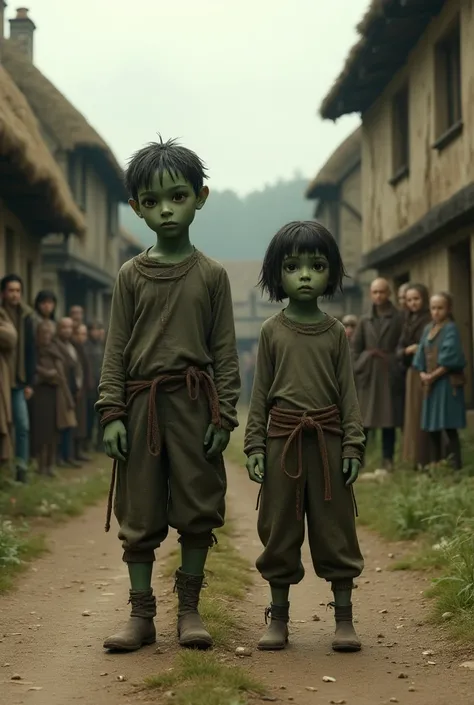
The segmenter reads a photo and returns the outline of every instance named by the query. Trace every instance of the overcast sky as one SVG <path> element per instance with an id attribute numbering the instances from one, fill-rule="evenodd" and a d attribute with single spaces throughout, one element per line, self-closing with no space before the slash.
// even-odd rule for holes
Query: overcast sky
<path id="1" fill-rule="evenodd" d="M 206 161 L 210 169 L 211 185 L 217 189 L 231 188 L 242 194 L 300 170 L 310 179 L 335 148 L 358 125 L 358 116 L 345 117 L 336 124 L 321 121 L 317 114 L 318 106 L 342 67 L 344 59 L 356 38 L 355 27 L 368 5 L 368 0 L 174 0 L 30 0 L 27 4 L 37 28 L 35 36 L 35 63 L 88 119 L 110 145 L 123 165 L 131 153 L 161 132 L 164 138 L 178 137 Z M 8 0 L 7 18 L 11 18 L 17 5 Z"/>

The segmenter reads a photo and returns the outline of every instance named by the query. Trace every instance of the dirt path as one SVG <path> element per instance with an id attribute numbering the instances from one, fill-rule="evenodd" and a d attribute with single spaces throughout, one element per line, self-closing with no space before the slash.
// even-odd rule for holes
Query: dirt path
<path id="1" fill-rule="evenodd" d="M 114 531 L 107 535 L 103 532 L 104 508 L 100 506 L 66 525 L 55 528 L 50 535 L 51 553 L 35 563 L 23 576 L 17 592 L 0 598 L 0 704 L 5 705 L 64 705 L 72 701 L 92 705 L 107 705 L 158 702 L 145 694 L 137 695 L 129 685 L 169 667 L 176 652 L 174 610 L 171 579 L 160 580 L 160 561 L 156 564 L 155 585 L 160 605 L 157 625 L 160 636 L 158 644 L 131 655 L 110 655 L 102 651 L 102 639 L 127 616 L 127 577 Z M 389 553 L 401 554 L 402 546 L 388 546 L 369 533 L 360 532 L 367 565 L 354 601 L 365 649 L 358 655 L 335 655 L 329 649 L 333 626 L 331 612 L 324 607 L 330 598 L 327 586 L 312 575 L 309 557 L 306 552 L 307 578 L 292 593 L 291 647 L 280 655 L 255 652 L 241 663 L 269 686 L 272 697 L 299 705 L 319 705 L 344 701 L 349 705 L 377 705 L 391 700 L 414 705 L 447 705 L 450 701 L 468 705 L 474 701 L 474 673 L 458 668 L 461 661 L 469 660 L 469 653 L 455 653 L 436 631 L 422 623 L 427 617 L 427 603 L 420 594 L 428 583 L 412 574 L 387 572 Z M 244 471 L 234 468 L 229 469 L 229 505 L 240 531 L 236 540 L 241 551 L 253 562 L 260 549 L 255 530 L 255 487 L 250 484 Z M 242 634 L 242 645 L 254 646 L 263 626 L 263 610 L 267 603 L 266 587 L 257 576 L 244 610 L 247 627 Z M 162 561 L 175 543 L 171 535 L 159 556 Z M 336 683 L 321 682 L 326 675 L 336 678 Z M 422 656 L 424 650 L 434 651 L 433 656 Z M 21 676 L 21 681 L 10 680 L 15 673 Z M 321 621 L 312 621 L 316 613 Z"/>

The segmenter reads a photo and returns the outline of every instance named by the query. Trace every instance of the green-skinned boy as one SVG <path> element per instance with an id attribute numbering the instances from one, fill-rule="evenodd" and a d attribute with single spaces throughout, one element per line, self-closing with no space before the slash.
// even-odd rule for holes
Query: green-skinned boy
<path id="1" fill-rule="evenodd" d="M 207 554 L 215 539 L 213 531 L 224 524 L 226 477 L 222 454 L 237 423 L 236 412 L 240 381 L 229 279 L 223 267 L 194 248 L 189 239 L 189 229 L 197 211 L 203 207 L 208 195 L 204 165 L 196 154 L 172 141 L 158 142 L 139 150 L 131 159 L 125 175 L 132 209 L 157 234 L 156 244 L 122 266 L 115 285 L 109 329 L 96 408 L 101 417 L 106 453 L 117 461 L 117 485 L 114 507 L 131 583 L 131 616 L 124 628 L 104 642 L 105 649 L 131 651 L 155 641 L 156 602 L 151 586 L 152 568 L 156 550 L 167 536 L 169 525 L 178 531 L 182 555 L 181 567 L 175 574 L 179 601 L 178 630 L 180 645 L 207 649 L 213 642 L 199 616 L 198 605 Z"/>

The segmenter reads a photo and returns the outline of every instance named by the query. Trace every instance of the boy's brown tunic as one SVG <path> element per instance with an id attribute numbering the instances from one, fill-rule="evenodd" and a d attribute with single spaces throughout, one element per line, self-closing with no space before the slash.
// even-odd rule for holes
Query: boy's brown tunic
<path id="1" fill-rule="evenodd" d="M 245 451 L 247 455 L 263 452 L 266 456 L 266 468 L 258 520 L 258 531 L 265 548 L 256 565 L 264 578 L 274 586 L 285 586 L 300 582 L 305 574 L 301 559 L 301 548 L 304 538 L 304 512 L 307 518 L 309 543 L 316 573 L 324 579 L 334 581 L 350 581 L 362 573 L 363 561 L 356 534 L 354 505 L 352 489 L 345 487 L 346 478 L 342 471 L 342 458 L 363 459 L 365 440 L 353 377 L 349 347 L 342 324 L 328 315 L 319 325 L 301 325 L 293 323 L 281 312 L 264 323 L 260 337 L 255 378 L 245 436 Z"/>
<path id="2" fill-rule="evenodd" d="M 230 284 L 224 267 L 195 250 L 191 256 L 178 265 L 166 265 L 152 259 L 144 252 L 123 265 L 118 275 L 113 296 L 111 316 L 96 407 L 102 418 L 123 416 L 127 427 L 129 448 L 126 463 L 119 463 L 115 508 L 124 549 L 124 560 L 128 562 L 146 562 L 154 559 L 154 551 L 166 537 L 169 525 L 179 531 L 182 543 L 198 547 L 212 545 L 212 531 L 224 523 L 226 476 L 222 457 L 206 460 L 203 442 L 211 417 L 210 413 L 209 386 L 200 372 L 207 372 L 213 379 L 218 399 L 217 413 L 224 428 L 231 430 L 237 426 L 236 409 L 240 384 Z M 140 382 L 155 383 L 142 388 Z"/>

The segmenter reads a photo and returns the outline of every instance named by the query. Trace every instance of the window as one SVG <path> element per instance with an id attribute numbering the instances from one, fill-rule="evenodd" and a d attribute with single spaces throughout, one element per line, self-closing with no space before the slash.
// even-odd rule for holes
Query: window
<path id="1" fill-rule="evenodd" d="M 10 228 L 6 226 L 5 231 L 4 247 L 5 265 L 5 274 L 7 275 L 15 272 L 16 267 L 15 246 L 15 232 Z"/>
<path id="2" fill-rule="evenodd" d="M 118 226 L 118 205 L 116 200 L 109 194 L 107 202 L 107 233 L 109 237 L 113 237 L 117 234 Z"/>
<path id="3" fill-rule="evenodd" d="M 392 183 L 395 184 L 402 178 L 408 175 L 410 150 L 409 137 L 409 94 L 408 85 L 405 85 L 402 89 L 397 92 L 393 99 L 392 108 L 392 166 L 393 176 Z"/>
<path id="4" fill-rule="evenodd" d="M 436 117 L 436 133 L 438 141 L 448 133 L 456 132 L 461 127 L 462 115 L 461 66 L 461 46 L 460 25 L 459 18 L 445 36 L 436 44 L 435 65 Z M 434 146 L 445 146 L 442 144 Z"/>

